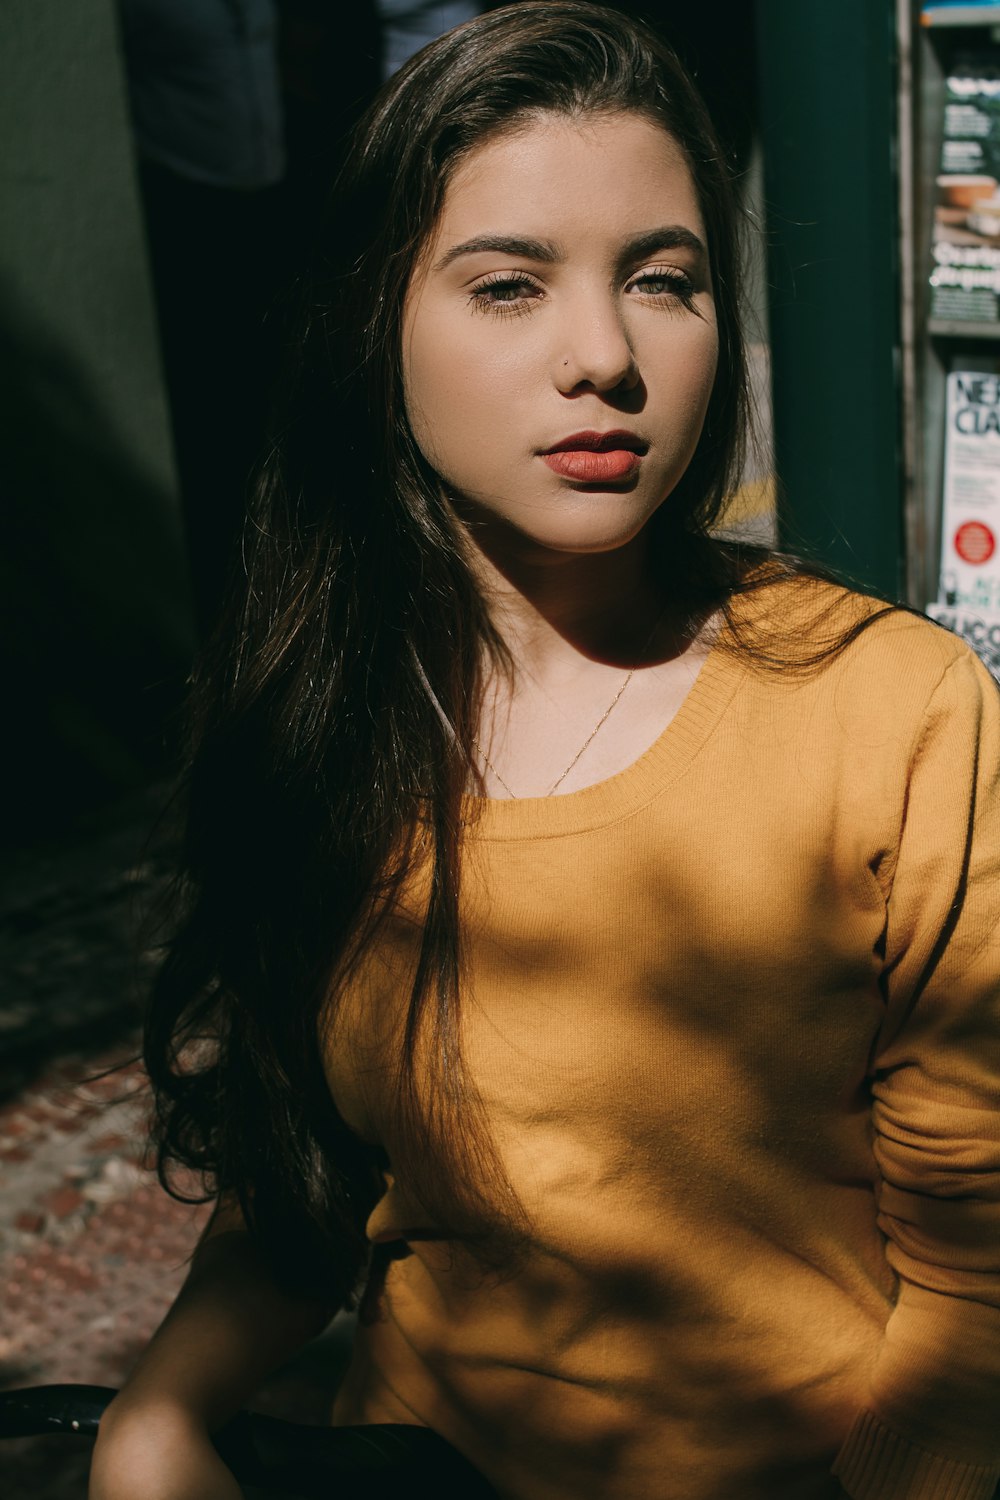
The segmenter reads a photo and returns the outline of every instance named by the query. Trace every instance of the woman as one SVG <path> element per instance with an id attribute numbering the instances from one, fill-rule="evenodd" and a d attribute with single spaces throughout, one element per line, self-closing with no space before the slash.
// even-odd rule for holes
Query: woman
<path id="1" fill-rule="evenodd" d="M 236 1494 L 207 1439 L 261 1379 L 364 1285 L 356 1347 L 333 1422 L 430 1427 L 510 1500 L 824 1500 L 980 1500 L 1000 1477 L 1000 1147 L 997 1127 L 998 959 L 992 896 L 1000 857 L 1000 715 L 992 681 L 962 645 L 926 622 L 710 536 L 737 473 L 745 404 L 732 186 L 700 104 L 672 56 L 641 27 L 594 6 L 541 0 L 482 16 L 412 59 L 371 111 L 337 202 L 337 235 L 303 343 L 303 374 L 252 515 L 236 612 L 201 666 L 190 790 L 186 914 L 154 998 L 146 1055 L 160 1105 L 161 1164 L 194 1163 L 213 1178 L 221 1205 L 177 1304 L 104 1423 L 95 1461 L 94 1500 Z"/>

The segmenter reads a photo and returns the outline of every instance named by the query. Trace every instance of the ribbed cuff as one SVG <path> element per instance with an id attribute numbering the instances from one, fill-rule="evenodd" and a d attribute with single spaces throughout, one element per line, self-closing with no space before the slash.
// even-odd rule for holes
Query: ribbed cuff
<path id="1" fill-rule="evenodd" d="M 833 1466 L 833 1472 L 853 1500 L 990 1500 L 1000 1481 L 1000 1468 L 970 1464 L 924 1450 L 898 1435 L 871 1412 L 864 1412 L 855 1421 Z"/>

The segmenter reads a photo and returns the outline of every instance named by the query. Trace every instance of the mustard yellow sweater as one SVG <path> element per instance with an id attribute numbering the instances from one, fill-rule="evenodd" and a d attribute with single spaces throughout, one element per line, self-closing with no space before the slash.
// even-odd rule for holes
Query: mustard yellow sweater
<path id="1" fill-rule="evenodd" d="M 511 1276 L 484 1280 L 392 1176 L 368 1224 L 372 1241 L 397 1244 L 373 1322 L 362 1328 L 333 1420 L 427 1423 L 469 1456 L 507 1500 L 827 1500 L 843 1489 L 856 1500 L 987 1500 L 1000 1475 L 1000 701 L 990 677 L 962 644 L 928 623 L 900 613 L 881 621 L 818 672 L 762 672 L 716 646 L 675 719 L 636 764 L 599 785 L 562 797 L 486 803 L 467 834 L 462 903 L 466 944 L 463 1051 L 505 1166 L 531 1220 L 528 1253 Z M 329 1045 L 329 1080 L 344 1117 L 393 1156 L 378 1105 L 388 1077 L 376 1041 L 398 1022 L 416 929 L 401 917 L 366 960 Z M 761 596 L 799 639 L 815 628 L 816 601 L 851 603 L 825 586 Z"/>

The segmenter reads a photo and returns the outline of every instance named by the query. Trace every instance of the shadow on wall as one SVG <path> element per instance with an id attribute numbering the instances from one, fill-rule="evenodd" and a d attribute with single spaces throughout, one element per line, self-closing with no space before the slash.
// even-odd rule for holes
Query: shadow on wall
<path id="1" fill-rule="evenodd" d="M 164 764 L 166 728 L 178 704 L 193 644 L 179 537 L 172 513 L 173 498 L 116 428 L 112 414 L 95 395 L 83 364 L 55 335 L 15 305 L 10 289 L 0 286 L 0 405 L 7 505 L 0 565 L 3 672 L 7 707 L 5 824 L 8 838 L 24 841 L 59 831 L 74 815 L 144 783 Z"/>
<path id="2" fill-rule="evenodd" d="M 146 784 L 166 762 L 165 740 L 194 647 L 190 592 L 159 366 L 113 0 L 8 0 L 0 9 L 0 134 L 5 146 L 0 174 L 0 434 L 6 502 L 0 544 L 0 662 L 5 690 L 3 833 L 8 844 L 25 845 L 64 835 L 82 816 Z"/>

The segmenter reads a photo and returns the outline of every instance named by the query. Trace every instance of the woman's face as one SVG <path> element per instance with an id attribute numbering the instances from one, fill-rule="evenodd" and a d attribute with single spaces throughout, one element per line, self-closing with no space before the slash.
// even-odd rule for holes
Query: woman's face
<path id="1" fill-rule="evenodd" d="M 404 308 L 403 349 L 406 406 L 414 436 L 481 544 L 531 552 L 587 553 L 615 550 L 635 537 L 685 472 L 701 432 L 716 370 L 718 338 L 704 227 L 690 170 L 672 137 L 645 117 L 632 114 L 594 115 L 576 119 L 554 114 L 534 117 L 514 133 L 485 142 L 460 164 L 448 186 L 438 224 L 411 280 Z"/>

